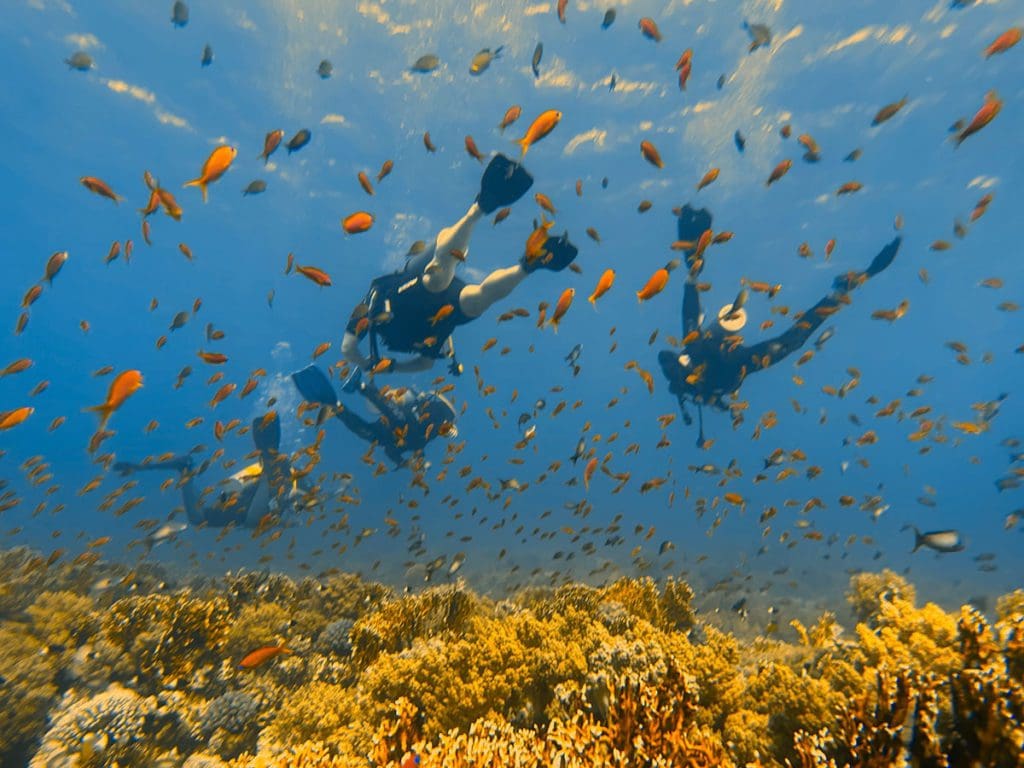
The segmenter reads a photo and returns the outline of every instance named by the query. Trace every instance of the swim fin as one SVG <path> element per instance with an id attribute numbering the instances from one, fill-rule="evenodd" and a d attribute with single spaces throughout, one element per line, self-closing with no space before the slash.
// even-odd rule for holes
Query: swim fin
<path id="1" fill-rule="evenodd" d="M 705 231 L 712 227 L 712 214 L 706 209 L 695 209 L 688 203 L 681 209 L 678 221 L 678 240 L 697 242 Z"/>
<path id="2" fill-rule="evenodd" d="M 531 273 L 540 268 L 556 271 L 562 271 L 574 260 L 578 253 L 578 249 L 569 241 L 567 232 L 556 238 L 549 238 L 544 246 L 548 255 L 529 262 L 524 255 L 520 260 L 520 264 L 527 273 Z"/>
<path id="3" fill-rule="evenodd" d="M 481 191 L 476 201 L 483 212 L 488 215 L 501 207 L 510 205 L 525 195 L 533 183 L 533 177 L 518 163 L 514 162 L 504 155 L 498 154 L 490 162 L 485 170 L 481 183 Z"/>
<path id="4" fill-rule="evenodd" d="M 315 365 L 311 365 L 291 375 L 294 383 L 305 401 L 322 405 L 335 406 L 339 402 L 335 390 L 327 375 Z"/>
<path id="5" fill-rule="evenodd" d="M 263 453 L 278 453 L 281 435 L 280 421 L 275 412 L 272 418 L 257 418 L 252 421 L 252 432 L 254 443 L 257 449 Z"/>

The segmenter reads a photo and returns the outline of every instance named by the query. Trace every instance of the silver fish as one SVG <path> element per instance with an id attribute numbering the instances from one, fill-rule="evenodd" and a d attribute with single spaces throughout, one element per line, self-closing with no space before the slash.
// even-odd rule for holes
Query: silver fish
<path id="1" fill-rule="evenodd" d="M 959 532 L 952 529 L 933 531 L 921 533 L 916 526 L 908 526 L 915 532 L 915 543 L 912 553 L 916 551 L 923 546 L 942 553 L 949 553 L 961 551 L 965 548 Z"/>
<path id="2" fill-rule="evenodd" d="M 411 67 L 411 71 L 419 73 L 428 73 L 438 68 L 440 64 L 440 60 L 438 56 L 434 54 L 427 54 L 418 58 Z"/>
<path id="3" fill-rule="evenodd" d="M 476 76 L 482 74 L 490 65 L 493 60 L 500 57 L 503 46 L 500 46 L 492 52 L 489 48 L 481 49 L 472 59 L 470 69 L 470 74 Z"/>

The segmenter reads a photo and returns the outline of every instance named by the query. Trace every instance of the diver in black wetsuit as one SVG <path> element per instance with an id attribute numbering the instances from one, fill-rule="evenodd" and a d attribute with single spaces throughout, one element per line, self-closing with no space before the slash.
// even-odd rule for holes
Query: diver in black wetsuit
<path id="1" fill-rule="evenodd" d="M 697 404 L 701 427 L 698 444 L 704 444 L 701 406 L 707 405 L 718 410 L 728 410 L 727 398 L 734 398 L 747 375 L 771 366 L 800 348 L 826 319 L 849 301 L 849 292 L 890 265 L 898 250 L 902 238 L 897 237 L 882 249 L 865 271 L 842 274 L 833 281 L 833 291 L 808 310 L 797 316 L 791 328 L 774 338 L 746 346 L 739 334 L 746 323 L 746 311 L 741 307 L 735 310 L 731 304 L 722 307 L 710 328 L 704 329 L 697 283 L 704 262 L 689 263 L 690 271 L 684 290 L 682 318 L 684 340 L 689 338 L 682 351 L 666 350 L 659 352 L 659 363 L 679 404 L 687 425 L 692 421 L 686 408 L 687 399 Z M 678 227 L 679 240 L 698 241 L 702 233 L 711 228 L 712 216 L 706 209 L 696 210 L 687 204 L 681 211 Z M 688 262 L 692 262 L 692 251 L 688 256 Z"/>
<path id="2" fill-rule="evenodd" d="M 420 393 L 407 386 L 400 397 L 384 393 L 373 384 L 363 383 L 359 369 L 346 383 L 343 391 L 361 394 L 380 414 L 376 421 L 368 421 L 338 403 L 333 386 L 326 374 L 313 365 L 291 375 L 304 400 L 331 408 L 348 429 L 363 440 L 381 445 L 390 459 L 398 466 L 405 463 L 404 453 L 422 451 L 430 441 L 442 435 L 450 439 L 457 436 L 455 408 L 443 395 L 435 392 Z"/>
<path id="3" fill-rule="evenodd" d="M 143 463 L 117 462 L 113 468 L 124 476 L 139 471 L 166 470 L 178 472 L 181 478 L 178 484 L 182 492 L 184 506 L 189 523 L 195 526 L 223 527 L 231 524 L 252 527 L 273 522 L 273 517 L 302 505 L 302 490 L 293 476 L 288 456 L 279 452 L 280 434 L 280 423 L 276 413 L 269 417 L 254 420 L 251 429 L 254 442 L 259 453 L 259 461 L 228 477 L 219 484 L 212 504 L 207 504 L 203 493 L 197 492 L 193 480 L 206 469 L 206 463 L 195 469 L 191 455 L 176 456 L 168 460 Z"/>
<path id="4" fill-rule="evenodd" d="M 450 356 L 452 373 L 461 372 L 455 361 L 451 335 L 455 328 L 479 317 L 496 302 L 506 297 L 529 274 L 540 268 L 559 271 L 567 267 L 577 255 L 577 249 L 568 240 L 567 234 L 549 238 L 544 246 L 545 254 L 531 261 L 523 257 L 517 265 L 495 270 L 478 285 L 469 285 L 455 274 L 458 263 L 466 258 L 473 226 L 484 216 L 521 198 L 533 183 L 532 177 L 522 166 L 499 154 L 492 159 L 483 175 L 480 194 L 462 219 L 439 233 L 431 247 L 407 263 L 402 271 L 375 279 L 365 300 L 355 308 L 347 325 L 341 348 L 345 359 L 362 370 L 371 369 L 382 360 L 378 340 L 390 351 L 418 355 L 403 361 L 393 361 L 387 372 L 415 372 L 430 369 L 435 359 Z M 370 355 L 365 357 L 359 348 L 360 339 L 368 334 L 370 338 Z"/>

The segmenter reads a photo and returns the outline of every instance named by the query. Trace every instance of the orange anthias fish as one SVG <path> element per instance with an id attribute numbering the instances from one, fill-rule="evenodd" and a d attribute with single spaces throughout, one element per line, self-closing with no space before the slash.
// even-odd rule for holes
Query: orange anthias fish
<path id="1" fill-rule="evenodd" d="M 374 222 L 374 218 L 372 214 L 364 211 L 358 211 L 346 217 L 342 222 L 342 228 L 348 234 L 355 234 L 368 231 L 372 226 Z"/>
<path id="2" fill-rule="evenodd" d="M 598 466 L 598 458 L 595 456 L 590 459 L 585 467 L 583 477 L 585 489 L 589 492 L 589 484 Z"/>
<path id="3" fill-rule="evenodd" d="M 525 255 L 527 262 L 532 262 L 537 259 L 542 257 L 546 252 L 544 247 L 548 238 L 548 233 L 555 221 L 548 221 L 542 216 L 541 224 L 533 230 L 527 240 L 525 248 Z"/>
<path id="4" fill-rule="evenodd" d="M 571 288 L 567 288 L 562 293 L 557 303 L 553 314 L 547 324 L 553 327 L 556 333 L 562 319 L 568 311 L 572 303 L 575 293 L 575 289 Z"/>
<path id="5" fill-rule="evenodd" d="M 276 129 L 266 134 L 264 145 L 264 150 L 259 156 L 266 164 L 270 155 L 279 147 L 284 135 L 284 129 Z"/>
<path id="6" fill-rule="evenodd" d="M 113 201 L 117 204 L 124 198 L 114 192 L 107 183 L 95 177 L 88 176 L 84 176 L 79 180 L 83 185 L 92 192 Z"/>
<path id="7" fill-rule="evenodd" d="M 639 20 L 638 26 L 644 36 L 645 37 L 659 43 L 662 39 L 661 33 L 653 19 L 648 17 L 644 17 Z"/>
<path id="8" fill-rule="evenodd" d="M 562 117 L 562 113 L 557 110 L 545 110 L 531 123 L 524 136 L 515 141 L 520 146 L 524 157 L 530 147 L 548 135 L 558 124 Z"/>
<path id="9" fill-rule="evenodd" d="M 645 140 L 641 142 L 640 148 L 642 156 L 651 164 L 660 169 L 664 167 L 662 160 L 658 151 L 651 142 Z"/>
<path id="10" fill-rule="evenodd" d="M 765 185 L 767 187 L 782 178 L 790 169 L 792 165 L 792 161 L 787 159 L 779 163 L 772 171 Z"/>
<path id="11" fill-rule="evenodd" d="M 990 90 L 985 97 L 985 103 L 978 111 L 968 126 L 960 133 L 956 136 L 956 143 L 957 147 L 968 137 L 979 131 L 991 122 L 1002 109 L 1003 103 L 995 90 Z"/>
<path id="12" fill-rule="evenodd" d="M 600 278 L 593 292 L 588 298 L 588 302 L 595 306 L 598 298 L 602 297 L 613 285 L 616 274 L 613 269 L 606 269 Z"/>
<path id="13" fill-rule="evenodd" d="M 143 386 L 143 378 L 141 372 L 137 370 L 128 370 L 118 374 L 110 385 L 105 402 L 103 404 L 86 408 L 85 411 L 100 413 L 100 421 L 99 432 L 104 431 L 111 415 L 122 406 L 128 398 Z"/>
<path id="14" fill-rule="evenodd" d="M 332 285 L 330 276 L 325 272 L 317 268 L 310 266 L 305 266 L 295 265 L 295 271 L 322 287 Z"/>
<path id="15" fill-rule="evenodd" d="M 281 654 L 289 654 L 294 653 L 283 644 L 280 645 L 263 647 L 255 650 L 246 655 L 239 663 L 239 668 L 244 669 L 253 669 L 260 666 L 269 660 Z"/>
<path id="16" fill-rule="evenodd" d="M 697 191 L 701 190 L 712 183 L 718 178 L 720 171 L 718 168 L 711 168 L 701 179 L 697 186 Z"/>
<path id="17" fill-rule="evenodd" d="M 237 150 L 233 147 L 226 145 L 221 145 L 214 149 L 204 163 L 199 177 L 184 184 L 185 187 L 197 186 L 201 189 L 203 202 L 207 202 L 207 186 L 224 175 L 237 155 Z"/>
<path id="18" fill-rule="evenodd" d="M 1013 27 L 999 35 L 985 50 L 983 53 L 986 59 L 996 54 L 1003 53 L 1018 43 L 1022 38 L 1022 32 L 1021 28 Z"/>
<path id="19" fill-rule="evenodd" d="M 11 411 L 0 412 L 0 431 L 7 430 L 23 423 L 34 412 L 34 408 L 25 406 Z"/>
<path id="20" fill-rule="evenodd" d="M 440 322 L 451 315 L 454 311 L 454 305 L 449 303 L 442 306 L 437 311 L 429 320 L 432 327 L 436 326 Z"/>
<path id="21" fill-rule="evenodd" d="M 662 268 L 654 272 L 645 285 L 636 295 L 639 302 L 643 302 L 648 300 L 659 294 L 666 287 L 669 277 L 668 269 Z"/>
<path id="22" fill-rule="evenodd" d="M 519 105 L 513 105 L 506 111 L 501 122 L 498 127 L 503 134 L 505 129 L 517 120 L 518 120 L 521 115 L 522 110 Z"/>
<path id="23" fill-rule="evenodd" d="M 471 135 L 467 135 L 464 141 L 465 149 L 470 156 L 482 163 L 484 158 L 482 154 L 477 147 L 473 138 Z"/>

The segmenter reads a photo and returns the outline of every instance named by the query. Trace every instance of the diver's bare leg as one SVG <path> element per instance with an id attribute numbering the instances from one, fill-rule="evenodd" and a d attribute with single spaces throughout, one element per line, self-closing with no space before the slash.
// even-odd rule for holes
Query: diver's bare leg
<path id="1" fill-rule="evenodd" d="M 423 285 L 430 293 L 437 293 L 446 290 L 452 282 L 458 264 L 468 253 L 470 239 L 474 225 L 485 215 L 475 202 L 463 217 L 453 225 L 440 231 L 435 241 L 433 258 L 424 270 Z M 455 250 L 459 257 L 452 254 Z"/>
<path id="2" fill-rule="evenodd" d="M 492 305 L 508 296 L 528 275 L 525 269 L 520 265 L 499 269 L 491 273 L 478 285 L 468 285 L 463 288 L 459 297 L 460 308 L 465 315 L 470 318 L 478 317 L 488 310 Z"/>

